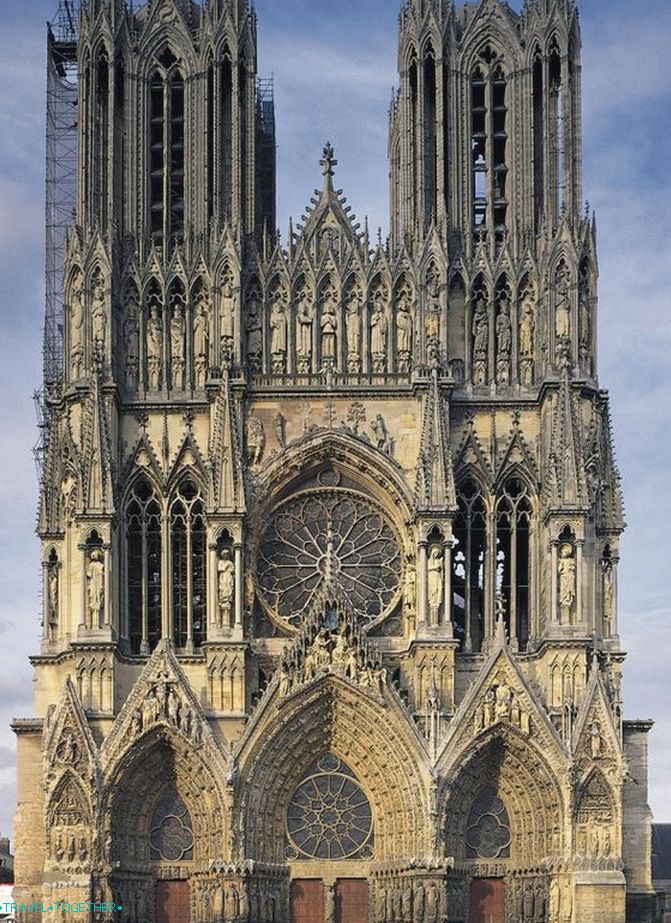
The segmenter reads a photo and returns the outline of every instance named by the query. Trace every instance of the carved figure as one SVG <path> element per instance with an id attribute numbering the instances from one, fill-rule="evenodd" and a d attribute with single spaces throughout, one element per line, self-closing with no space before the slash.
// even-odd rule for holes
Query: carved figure
<path id="1" fill-rule="evenodd" d="M 249 464 L 258 465 L 262 459 L 266 444 L 265 430 L 262 421 L 257 417 L 250 417 L 247 422 L 247 452 Z"/>
<path id="2" fill-rule="evenodd" d="M 555 327 L 557 339 L 561 341 L 570 339 L 570 313 L 569 284 L 568 275 L 565 267 L 562 267 L 557 275 L 556 286 L 557 294 L 555 312 Z"/>
<path id="3" fill-rule="evenodd" d="M 274 420 L 274 430 L 276 439 L 280 448 L 285 448 L 286 444 L 286 421 L 282 413 L 278 412 Z"/>
<path id="4" fill-rule="evenodd" d="M 559 573 L 559 600 L 561 608 L 566 611 L 570 610 L 576 598 L 576 564 L 573 554 L 573 549 L 570 544 L 564 543 L 561 547 L 558 569 Z"/>
<path id="5" fill-rule="evenodd" d="M 48 615 L 49 635 L 53 638 L 58 625 L 59 591 L 59 566 L 57 561 L 49 565 L 47 577 L 48 591 Z"/>
<path id="6" fill-rule="evenodd" d="M 298 367 L 299 372 L 304 374 L 310 371 L 310 361 L 312 354 L 312 335 L 314 316 L 314 311 L 308 300 L 308 293 L 304 291 L 301 295 L 300 303 L 297 314 L 297 345 Z"/>
<path id="7" fill-rule="evenodd" d="M 595 720 L 590 724 L 590 749 L 592 758 L 596 760 L 600 759 L 603 754 L 603 746 L 604 744 L 601 725 L 599 721 Z"/>
<path id="8" fill-rule="evenodd" d="M 246 324 L 247 342 L 247 356 L 249 367 L 252 372 L 259 372 L 261 369 L 263 350 L 263 343 L 262 324 L 258 309 L 258 302 L 255 296 L 253 296 L 249 306 L 249 313 Z M 226 353 L 224 345 L 222 341 L 222 359 L 226 365 L 230 361 L 231 355 L 230 350 Z"/>
<path id="9" fill-rule="evenodd" d="M 287 342 L 287 330 L 288 326 L 284 308 L 282 293 L 278 291 L 275 296 L 270 320 L 271 336 L 271 352 L 273 367 L 274 374 L 283 374 L 286 370 Z"/>
<path id="10" fill-rule="evenodd" d="M 175 390 L 184 390 L 185 368 L 185 340 L 186 324 L 183 311 L 181 304 L 178 301 L 174 306 L 170 327 L 171 356 L 172 366 L 172 385 Z"/>
<path id="11" fill-rule="evenodd" d="M 374 433 L 378 449 L 388 455 L 391 455 L 392 441 L 386 426 L 384 419 L 381 414 L 378 414 L 371 426 Z"/>
<path id="12" fill-rule="evenodd" d="M 439 621 L 439 610 L 443 603 L 444 589 L 444 560 L 442 551 L 439 546 L 433 546 L 429 555 L 428 564 L 428 599 L 430 614 L 430 624 L 437 625 Z"/>
<path id="13" fill-rule="evenodd" d="M 475 384 L 484 384 L 486 380 L 489 337 L 489 321 L 487 307 L 483 294 L 478 297 L 475 307 L 472 326 L 474 374 Z"/>
<path id="14" fill-rule="evenodd" d="M 322 308 L 322 315 L 320 323 L 321 331 L 321 345 L 322 361 L 324 365 L 333 367 L 336 363 L 337 353 L 337 321 L 335 313 L 334 298 L 333 293 L 329 292 L 325 296 L 325 301 Z"/>
<path id="15" fill-rule="evenodd" d="M 413 320 L 407 294 L 402 292 L 398 301 L 396 318 L 398 359 L 399 371 L 406 372 L 410 371 L 413 342 Z"/>
<path id="16" fill-rule="evenodd" d="M 231 552 L 227 549 L 223 549 L 217 566 L 218 578 L 219 628 L 229 627 L 235 592 L 235 566 L 231 556 Z"/>
<path id="17" fill-rule="evenodd" d="M 196 387 L 204 387 L 209 363 L 210 337 L 210 322 L 207 310 L 209 306 L 205 292 L 200 292 L 196 305 L 196 312 L 194 320 L 194 351 L 196 382 Z"/>
<path id="18" fill-rule="evenodd" d="M 104 574 L 105 570 L 102 551 L 95 549 L 91 553 L 86 573 L 87 585 L 87 627 L 91 629 L 101 627 L 104 602 Z"/>
<path id="19" fill-rule="evenodd" d="M 71 298 L 70 313 L 71 322 L 70 329 L 70 346 L 71 378 L 76 379 L 82 376 L 84 359 L 85 313 L 81 278 L 79 274 L 72 286 L 70 300 Z"/>
<path id="20" fill-rule="evenodd" d="M 136 291 L 132 287 L 128 293 L 124 317 L 123 332 L 126 384 L 129 389 L 137 388 L 139 381 L 139 335 L 138 304 Z"/>
<path id="21" fill-rule="evenodd" d="M 107 310 L 104 290 L 101 278 L 97 278 L 94 284 L 93 294 L 91 306 L 91 332 L 95 354 L 102 357 L 105 351 L 106 343 L 107 319 Z"/>
<path id="22" fill-rule="evenodd" d="M 614 596 L 614 585 L 613 568 L 610 563 L 604 568 L 603 583 L 603 609 L 604 633 L 608 638 L 612 633 L 612 627 L 615 609 Z"/>
<path id="23" fill-rule="evenodd" d="M 227 364 L 232 359 L 235 336 L 235 303 L 233 286 L 230 278 L 226 278 L 223 284 L 221 297 L 220 312 L 220 339 L 222 363 Z M 255 298 L 250 303 L 250 317 L 258 313 Z M 248 347 L 248 355 L 253 351 Z M 248 328 L 248 344 L 249 342 L 249 325 Z"/>
<path id="24" fill-rule="evenodd" d="M 355 374 L 359 372 L 361 368 L 361 320 L 360 311 L 362 302 L 361 295 L 357 287 L 351 291 L 349 300 L 346 307 L 346 330 L 347 334 L 348 370 L 350 373 Z"/>
<path id="25" fill-rule="evenodd" d="M 530 294 L 527 294 L 523 300 L 522 309 L 522 317 L 520 327 L 520 355 L 525 358 L 534 356 L 534 343 L 535 321 L 533 300 Z"/>
<path id="26" fill-rule="evenodd" d="M 549 923 L 560 923 L 561 899 L 561 891 L 559 883 L 556 878 L 553 878 L 550 884 L 549 893 L 549 900 L 548 917 Z"/>
<path id="27" fill-rule="evenodd" d="M 148 375 L 148 385 L 150 390 L 158 390 L 161 385 L 163 342 L 163 334 L 161 321 L 157 306 L 153 305 L 151 309 L 150 316 L 147 322 L 147 353 Z"/>
<path id="28" fill-rule="evenodd" d="M 405 589 L 405 604 L 406 608 L 413 612 L 416 610 L 416 571 L 415 566 L 410 562 L 406 570 Z"/>
<path id="29" fill-rule="evenodd" d="M 499 313 L 496 321 L 497 343 L 497 368 L 499 380 L 503 382 L 509 381 L 510 375 L 510 358 L 512 346 L 512 324 L 510 316 L 510 301 L 505 293 L 501 299 Z"/>
<path id="30" fill-rule="evenodd" d="M 374 311 L 370 321 L 371 327 L 371 352 L 373 360 L 373 370 L 377 373 L 382 373 L 386 371 L 388 336 L 388 321 L 382 301 L 381 293 L 378 293 Z"/>

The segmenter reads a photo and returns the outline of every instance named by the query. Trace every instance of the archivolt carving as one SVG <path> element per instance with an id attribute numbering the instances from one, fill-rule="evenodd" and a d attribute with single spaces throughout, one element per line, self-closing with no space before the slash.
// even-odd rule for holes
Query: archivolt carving
<path id="1" fill-rule="evenodd" d="M 271 702 L 266 703 L 242 741 L 237 789 L 245 855 L 257 861 L 283 861 L 282 847 L 289 801 L 317 755 L 331 753 L 345 762 L 356 776 L 371 805 L 375 826 L 375 859 L 426 854 L 429 825 L 427 813 L 428 798 L 421 768 L 421 744 L 407 716 L 392 699 L 386 709 L 360 690 L 344 685 L 342 680 L 330 676 L 288 701 L 279 713 Z"/>

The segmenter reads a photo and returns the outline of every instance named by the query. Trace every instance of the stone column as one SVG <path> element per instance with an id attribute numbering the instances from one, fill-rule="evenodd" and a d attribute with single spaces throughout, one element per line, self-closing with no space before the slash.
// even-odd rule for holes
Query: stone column
<path id="1" fill-rule="evenodd" d="M 244 593 L 244 582 L 242 544 L 238 542 L 234 546 L 235 580 L 235 628 L 241 628 L 243 623 Z"/>
<path id="2" fill-rule="evenodd" d="M 419 626 L 425 627 L 427 622 L 428 588 L 428 544 L 426 539 L 422 539 L 419 544 L 419 558 L 418 603 L 418 620 Z"/>
<path id="3" fill-rule="evenodd" d="M 108 629 L 111 625 L 112 613 L 112 595 L 111 590 L 112 586 L 111 573 L 111 565 L 112 557 L 110 544 L 106 543 L 103 547 L 104 573 L 104 597 L 103 620 L 104 627 Z"/>
<path id="4" fill-rule="evenodd" d="M 585 614 L 583 610 L 583 581 L 584 577 L 583 570 L 583 552 L 584 540 L 576 540 L 576 624 L 582 623 Z"/>
<path id="5" fill-rule="evenodd" d="M 558 540 L 553 540 L 551 544 L 551 624 L 557 624 L 559 620 L 558 605 Z"/>
<path id="6" fill-rule="evenodd" d="M 453 544 L 452 539 L 448 537 L 443 544 L 444 568 L 444 626 L 446 636 L 450 638 L 454 636 L 452 620 L 452 561 L 451 557 Z"/>
<path id="7" fill-rule="evenodd" d="M 79 627 L 85 630 L 87 622 L 87 578 L 86 574 L 87 568 L 87 547 L 86 543 L 81 543 L 77 546 L 80 552 L 80 578 L 81 582 L 80 595 L 80 606 L 81 606 Z"/>

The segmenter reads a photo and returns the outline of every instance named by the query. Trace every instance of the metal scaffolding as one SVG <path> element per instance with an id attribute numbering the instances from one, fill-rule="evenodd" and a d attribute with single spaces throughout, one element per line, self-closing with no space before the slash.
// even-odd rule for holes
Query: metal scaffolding
<path id="1" fill-rule="evenodd" d="M 68 232 L 75 224 L 78 139 L 78 82 L 77 49 L 80 0 L 59 0 L 58 11 L 52 23 L 48 24 L 47 43 L 46 210 L 46 297 L 44 335 L 44 381 L 46 386 L 61 380 L 63 376 L 63 317 L 64 311 L 63 270 L 65 247 Z"/>
<path id="2" fill-rule="evenodd" d="M 276 209 L 276 134 L 273 77 L 268 78 L 257 78 L 256 100 L 257 116 L 258 161 L 260 229 L 265 226 L 272 235 L 275 231 Z"/>

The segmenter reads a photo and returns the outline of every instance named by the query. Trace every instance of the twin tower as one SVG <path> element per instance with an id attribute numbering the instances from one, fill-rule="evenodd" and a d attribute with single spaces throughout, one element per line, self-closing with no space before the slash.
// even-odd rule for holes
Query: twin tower
<path id="1" fill-rule="evenodd" d="M 46 438 L 39 521 L 43 571 L 43 639 L 35 658 L 35 717 L 18 720 L 17 897 L 24 901 L 97 901 L 97 918 L 136 923 L 619 923 L 653 920 L 646 745 L 650 723 L 622 718 L 617 572 L 624 519 L 607 399 L 597 380 L 597 268 L 594 221 L 581 200 L 580 28 L 573 0 L 528 0 L 520 13 L 498 0 L 456 6 L 443 0 L 408 0 L 400 14 L 399 83 L 390 111 L 390 237 L 372 242 L 333 181 L 338 161 L 330 144 L 321 154 L 321 180 L 300 223 L 283 238 L 275 231 L 275 148 L 273 98 L 256 74 L 256 15 L 243 0 L 154 0 L 136 8 L 119 0 L 87 0 L 67 54 L 77 62 L 77 202 L 64 247 L 58 323 L 47 323 Z"/>

